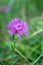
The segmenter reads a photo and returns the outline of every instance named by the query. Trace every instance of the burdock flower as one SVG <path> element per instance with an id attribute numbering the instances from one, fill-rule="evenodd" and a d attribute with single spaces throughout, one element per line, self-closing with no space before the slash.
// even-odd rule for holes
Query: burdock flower
<path id="1" fill-rule="evenodd" d="M 17 18 L 15 18 L 9 22 L 8 25 L 7 24 L 9 34 L 12 36 L 16 34 L 20 37 L 22 37 L 24 34 L 25 36 L 28 35 L 28 24 L 25 22 L 24 22 Z"/>

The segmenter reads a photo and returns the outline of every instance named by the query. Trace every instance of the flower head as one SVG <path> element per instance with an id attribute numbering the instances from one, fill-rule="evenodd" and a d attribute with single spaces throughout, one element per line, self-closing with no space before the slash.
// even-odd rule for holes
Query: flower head
<path id="1" fill-rule="evenodd" d="M 7 12 L 9 11 L 9 7 L 7 6 L 4 6 L 0 7 L 2 12 L 6 13 Z"/>
<path id="2" fill-rule="evenodd" d="M 8 25 L 7 24 L 9 34 L 12 36 L 16 34 L 20 37 L 24 35 L 28 35 L 28 24 L 26 22 L 22 22 L 20 19 L 16 18 L 15 18 L 9 22 Z"/>

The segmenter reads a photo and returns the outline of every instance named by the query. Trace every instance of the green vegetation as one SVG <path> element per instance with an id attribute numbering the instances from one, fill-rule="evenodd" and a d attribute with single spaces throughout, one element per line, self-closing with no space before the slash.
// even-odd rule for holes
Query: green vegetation
<path id="1" fill-rule="evenodd" d="M 9 8 L 9 11 L 5 13 L 1 11 L 0 12 L 0 65 L 43 65 L 43 0 L 0 0 L 0 7 L 5 5 L 6 7 L 6 4 Z M 12 20 L 14 18 L 20 18 L 22 21 L 26 21 L 29 25 L 29 32 L 28 36 L 26 36 L 20 39 L 15 36 L 15 47 L 14 44 L 12 37 L 8 34 L 7 30 L 7 26 L 6 26 L 8 22 Z"/>

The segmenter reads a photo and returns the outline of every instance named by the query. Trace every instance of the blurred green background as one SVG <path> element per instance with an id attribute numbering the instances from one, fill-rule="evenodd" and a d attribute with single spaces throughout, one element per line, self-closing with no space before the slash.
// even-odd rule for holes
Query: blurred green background
<path id="1" fill-rule="evenodd" d="M 7 12 L 0 11 L 0 65 L 43 65 L 43 0 L 0 0 L 0 8 L 3 6 L 8 6 L 9 7 L 9 11 Z M 8 34 L 7 29 L 7 23 L 13 19 L 14 18 L 19 18 L 23 21 L 26 21 L 29 25 L 29 35 L 26 37 L 21 38 L 23 39 L 18 39 L 17 36 L 15 42 L 16 50 L 17 48 L 19 52 L 18 53 L 14 51 L 11 47 L 12 44 L 13 46 L 12 37 Z M 38 34 L 34 35 L 34 32 L 35 34 L 38 30 L 40 32 Z M 40 31 L 41 29 L 42 31 L 41 33 Z M 20 51 L 21 55 L 19 53 Z M 22 56 L 23 54 L 23 58 Z"/>

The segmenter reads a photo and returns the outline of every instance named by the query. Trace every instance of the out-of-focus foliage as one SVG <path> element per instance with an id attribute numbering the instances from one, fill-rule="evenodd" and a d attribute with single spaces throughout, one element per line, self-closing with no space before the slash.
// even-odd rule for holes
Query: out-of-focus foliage
<path id="1" fill-rule="evenodd" d="M 0 7 L 5 5 L 6 7 L 6 4 L 9 8 L 9 12 L 5 13 L 0 11 L 0 65 L 43 65 L 43 56 L 42 58 L 43 54 L 43 31 L 38 33 L 38 34 L 32 36 L 32 34 L 35 34 L 33 33 L 39 30 L 40 32 L 40 29 L 43 30 L 43 14 L 42 16 L 43 8 L 43 0 L 0 0 Z M 10 36 L 7 32 L 7 26 L 6 26 L 9 21 L 14 18 L 16 18 L 14 17 L 19 18 L 24 21 L 26 21 L 29 25 L 29 35 L 26 37 L 22 37 L 24 38 L 18 39 L 16 36 L 15 45 L 16 47 L 22 55 L 20 57 L 20 54 L 19 54 L 13 50 L 16 48 L 12 49 L 10 45 L 13 45 L 13 40 L 11 36 L 10 38 Z M 26 58 L 23 58 L 24 56 Z M 26 61 L 27 58 L 28 61 Z M 22 56 L 23 54 L 23 57 Z"/>

